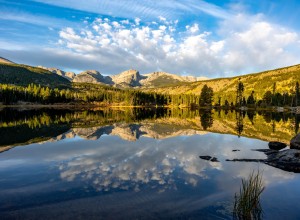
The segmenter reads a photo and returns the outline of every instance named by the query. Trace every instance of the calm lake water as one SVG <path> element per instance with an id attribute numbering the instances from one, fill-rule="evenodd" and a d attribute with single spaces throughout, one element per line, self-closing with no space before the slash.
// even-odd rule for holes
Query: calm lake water
<path id="1" fill-rule="evenodd" d="M 83 111 L 48 109 L 37 110 L 15 109 L 5 109 L 0 112 L 0 211 L 1 219 L 232 219 L 234 196 L 239 191 L 242 178 L 247 178 L 251 172 L 258 170 L 262 172 L 265 189 L 262 194 L 261 203 L 263 211 L 262 219 L 300 219 L 300 174 L 284 171 L 261 163 L 231 162 L 225 160 L 237 158 L 264 159 L 266 155 L 252 149 L 268 149 L 268 141 L 279 141 L 287 143 L 299 131 L 299 116 L 283 113 L 259 112 L 192 111 L 185 109 L 127 109 L 111 110 L 107 109 Z M 204 161 L 199 156 L 215 156 L 219 162 Z"/>

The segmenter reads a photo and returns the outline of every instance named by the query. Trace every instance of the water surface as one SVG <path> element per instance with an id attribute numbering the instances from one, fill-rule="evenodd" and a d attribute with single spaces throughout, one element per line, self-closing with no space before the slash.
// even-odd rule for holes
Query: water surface
<path id="1" fill-rule="evenodd" d="M 0 151 L 0 207 L 1 219 L 160 219 L 232 219 L 234 194 L 240 190 L 241 178 L 246 178 L 254 170 L 261 170 L 263 174 L 263 181 L 266 188 L 262 195 L 263 219 L 299 219 L 300 215 L 297 209 L 300 205 L 299 174 L 284 171 L 264 164 L 226 161 L 226 159 L 243 158 L 264 159 L 265 155 L 252 149 L 268 149 L 268 141 L 276 140 L 286 142 L 298 131 L 298 119 L 295 115 L 264 112 L 203 112 L 178 109 L 173 110 L 165 109 L 140 109 L 73 111 L 47 109 L 41 110 L 7 109 L 0 112 L 1 123 L 0 128 Z M 217 158 L 219 162 L 213 162 L 200 159 L 200 155 L 209 155 Z"/>

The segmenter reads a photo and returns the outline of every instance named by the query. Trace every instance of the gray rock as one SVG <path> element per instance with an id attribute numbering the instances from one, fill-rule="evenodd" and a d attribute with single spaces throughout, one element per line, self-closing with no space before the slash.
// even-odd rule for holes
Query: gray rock
<path id="1" fill-rule="evenodd" d="M 268 145 L 271 150 L 280 150 L 286 147 L 287 145 L 285 143 L 279 142 L 273 141 L 275 142 L 269 142 L 269 144 Z"/>
<path id="2" fill-rule="evenodd" d="M 300 149 L 300 133 L 296 135 L 296 136 L 291 139 L 290 144 L 290 148 L 293 149 Z"/>

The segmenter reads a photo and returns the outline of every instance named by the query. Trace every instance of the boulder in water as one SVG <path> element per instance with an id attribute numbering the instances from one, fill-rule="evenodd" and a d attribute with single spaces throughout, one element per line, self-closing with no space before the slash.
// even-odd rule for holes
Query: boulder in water
<path id="1" fill-rule="evenodd" d="M 268 145 L 271 150 L 280 150 L 286 147 L 287 145 L 285 143 L 273 141 L 274 142 L 269 142 L 269 144 Z"/>

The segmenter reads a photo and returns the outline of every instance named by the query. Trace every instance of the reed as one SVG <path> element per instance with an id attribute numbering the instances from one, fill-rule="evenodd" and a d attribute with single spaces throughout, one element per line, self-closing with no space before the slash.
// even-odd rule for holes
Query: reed
<path id="1" fill-rule="evenodd" d="M 262 181 L 262 174 L 260 171 L 254 172 L 254 171 L 249 175 L 248 179 L 242 179 L 242 184 L 240 188 L 239 194 L 235 194 L 235 198 L 233 214 L 233 218 L 236 219 L 250 220 L 255 219 L 262 219 L 262 208 L 260 202 L 260 197 L 264 189 L 264 187 Z"/>

